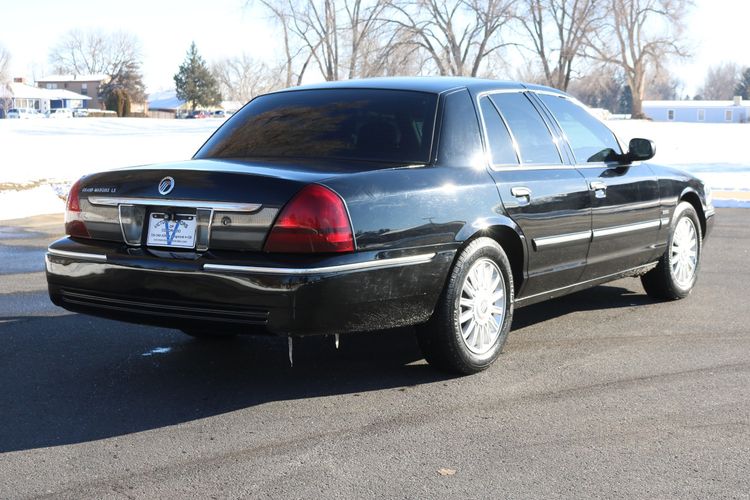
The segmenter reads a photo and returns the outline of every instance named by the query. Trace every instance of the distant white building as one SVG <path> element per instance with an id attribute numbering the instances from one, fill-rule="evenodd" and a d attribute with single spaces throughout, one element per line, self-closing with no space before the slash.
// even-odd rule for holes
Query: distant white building
<path id="1" fill-rule="evenodd" d="M 696 122 L 719 123 L 745 123 L 750 121 L 750 102 L 743 102 L 742 97 L 735 97 L 733 101 L 704 101 L 700 100 L 670 101 L 642 101 L 643 111 L 649 118 L 655 121 Z"/>
<path id="2" fill-rule="evenodd" d="M 50 89 L 35 87 L 19 82 L 8 83 L 5 93 L 8 93 L 4 101 L 8 102 L 6 111 L 12 108 L 22 108 L 35 109 L 42 113 L 51 109 L 64 108 L 75 109 L 84 107 L 82 103 L 92 98 L 64 89 Z"/>

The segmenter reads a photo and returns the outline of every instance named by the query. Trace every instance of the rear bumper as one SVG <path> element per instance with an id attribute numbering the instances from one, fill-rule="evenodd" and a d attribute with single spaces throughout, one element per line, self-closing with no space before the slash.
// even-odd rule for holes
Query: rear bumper
<path id="1" fill-rule="evenodd" d="M 47 276 L 50 296 L 54 303 L 69 310 L 131 322 L 185 329 L 218 329 L 240 333 L 269 333 L 281 335 L 341 333 L 389 328 L 424 322 L 430 317 L 444 284 L 455 250 L 445 249 L 357 253 L 325 258 L 278 261 L 242 259 L 239 253 L 205 254 L 156 252 L 140 248 L 129 248 L 104 242 L 83 243 L 66 238 L 52 244 L 46 257 Z"/>

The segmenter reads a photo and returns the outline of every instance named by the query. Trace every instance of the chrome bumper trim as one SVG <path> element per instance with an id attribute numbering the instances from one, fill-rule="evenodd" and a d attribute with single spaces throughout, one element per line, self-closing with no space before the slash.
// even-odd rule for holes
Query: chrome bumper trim
<path id="1" fill-rule="evenodd" d="M 356 263 L 310 268 L 287 268 L 265 267 L 212 264 L 203 264 L 204 271 L 213 272 L 228 272 L 245 273 L 266 274 L 299 275 L 319 274 L 370 269 L 375 269 L 388 267 L 420 264 L 429 262 L 435 257 L 436 253 L 431 253 L 411 256 L 383 259 Z"/>
<path id="2" fill-rule="evenodd" d="M 97 254 L 77 252 L 61 250 L 56 249 L 48 248 L 48 254 L 63 257 L 86 260 L 107 261 L 107 256 L 102 254 Z"/>
<path id="3" fill-rule="evenodd" d="M 125 205 L 140 205 L 157 206 L 181 208 L 199 208 L 212 209 L 217 211 L 240 212 L 257 212 L 262 206 L 262 204 L 252 203 L 241 203 L 200 200 L 145 198 L 93 197 L 89 196 L 88 202 L 94 205 L 112 206 Z"/>

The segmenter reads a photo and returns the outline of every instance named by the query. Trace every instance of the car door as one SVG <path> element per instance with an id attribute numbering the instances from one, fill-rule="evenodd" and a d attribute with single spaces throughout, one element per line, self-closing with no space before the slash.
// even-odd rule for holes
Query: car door
<path id="1" fill-rule="evenodd" d="M 543 93 L 539 93 L 535 96 L 545 105 L 562 131 L 577 167 L 585 177 L 589 187 L 592 210 L 592 240 L 582 281 L 594 279 L 643 265 L 655 259 L 659 251 L 656 246 L 661 225 L 660 200 L 657 177 L 646 164 L 637 163 L 622 165 L 617 162 L 616 155 L 622 153 L 620 145 L 612 132 L 584 108 L 565 96 Z"/>
<path id="2" fill-rule="evenodd" d="M 580 279 L 585 265 L 591 235 L 591 216 L 590 199 L 585 179 L 575 168 L 565 162 L 549 124 L 523 91 L 489 93 L 480 97 L 479 101 L 492 175 L 507 213 L 520 227 L 525 237 L 527 248 L 527 278 L 518 294 L 519 298 L 526 298 L 576 283 Z"/>

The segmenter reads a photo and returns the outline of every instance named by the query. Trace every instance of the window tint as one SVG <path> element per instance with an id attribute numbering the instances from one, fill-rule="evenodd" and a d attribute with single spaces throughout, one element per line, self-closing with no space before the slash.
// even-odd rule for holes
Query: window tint
<path id="1" fill-rule="evenodd" d="M 198 152 L 196 158 L 267 158 L 336 159 L 420 163 L 429 163 L 437 95 L 419 92 L 364 89 L 318 89 L 275 93 L 258 97 L 227 121 Z"/>
<path id="2" fill-rule="evenodd" d="M 438 161 L 443 164 L 447 164 L 459 166 L 473 166 L 478 162 L 482 163 L 482 151 L 479 126 L 473 104 L 467 90 L 462 90 L 448 95 L 445 99 L 438 154 Z"/>
<path id="3" fill-rule="evenodd" d="M 607 161 L 613 159 L 613 155 L 622 152 L 613 133 L 603 124 L 582 107 L 567 99 L 555 96 L 542 94 L 538 96 L 552 112 L 566 135 L 578 163 Z"/>
<path id="4" fill-rule="evenodd" d="M 522 163 L 553 164 L 560 164 L 562 161 L 556 146 L 546 124 L 526 96 L 520 93 L 499 93 L 490 96 L 491 100 L 498 108 L 513 134 L 519 148 Z"/>
<path id="5" fill-rule="evenodd" d="M 492 165 L 512 164 L 518 164 L 518 160 L 512 139 L 506 127 L 496 109 L 487 97 L 483 97 L 480 101 L 481 108 L 487 133 L 491 155 Z"/>

